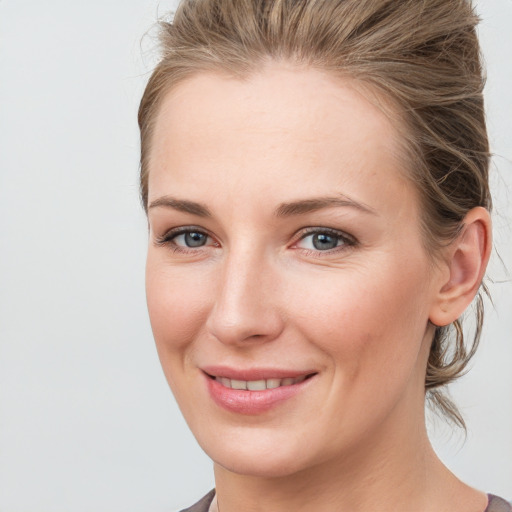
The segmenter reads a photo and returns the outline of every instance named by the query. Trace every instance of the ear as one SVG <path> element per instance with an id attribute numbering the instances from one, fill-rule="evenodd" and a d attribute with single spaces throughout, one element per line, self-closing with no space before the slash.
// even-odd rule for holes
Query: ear
<path id="1" fill-rule="evenodd" d="M 432 306 L 429 319 L 435 326 L 442 326 L 450 324 L 459 318 L 472 301 L 478 291 L 483 278 L 490 255 L 492 246 L 492 231 L 490 215 L 488 211 L 480 206 L 469 211 L 463 222 L 463 228 L 455 241 L 447 248 L 442 265 L 448 272 L 440 272 L 440 278 L 435 300 Z"/>

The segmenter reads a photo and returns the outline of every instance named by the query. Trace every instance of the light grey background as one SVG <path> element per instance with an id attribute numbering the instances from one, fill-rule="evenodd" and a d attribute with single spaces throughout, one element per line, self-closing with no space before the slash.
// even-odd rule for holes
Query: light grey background
<path id="1" fill-rule="evenodd" d="M 153 345 L 144 299 L 145 220 L 137 198 L 138 136 L 135 117 L 138 101 L 153 61 L 149 39 L 140 49 L 141 38 L 156 18 L 174 5 L 173 1 L 139 0 L 109 1 L 31 0 L 0 0 L 0 512 L 165 511 L 189 504 L 213 486 L 211 463 L 195 444 L 166 386 Z M 469 431 L 467 441 L 441 426 L 433 430 L 434 442 L 441 456 L 454 471 L 476 487 L 512 498 L 512 284 L 508 282 L 492 285 L 497 311 L 489 313 L 482 346 L 471 373 L 454 388 L 454 394 L 466 415 Z M 512 60 L 512 2 L 508 0 L 481 0 L 477 7 L 485 20 L 480 31 L 489 74 L 487 97 L 490 131 L 494 153 L 493 183 L 496 194 L 495 238 L 502 258 L 512 269 L 512 144 Z M 490 273 L 498 282 L 509 278 L 496 257 Z"/>

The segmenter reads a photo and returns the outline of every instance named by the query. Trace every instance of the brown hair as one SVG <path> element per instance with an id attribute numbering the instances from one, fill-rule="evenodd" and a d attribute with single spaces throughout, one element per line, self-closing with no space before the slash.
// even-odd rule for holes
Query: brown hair
<path id="1" fill-rule="evenodd" d="M 242 77 L 256 71 L 269 59 L 283 59 L 352 78 L 391 101 L 393 114 L 398 115 L 407 153 L 411 178 L 419 190 L 422 203 L 422 225 L 426 245 L 432 253 L 456 238 L 468 211 L 477 206 L 492 208 L 488 182 L 489 152 L 482 96 L 484 82 L 478 41 L 475 30 L 478 19 L 469 0 L 182 0 L 171 22 L 160 22 L 162 58 L 148 82 L 139 109 L 139 123 L 141 135 L 141 197 L 145 210 L 147 206 L 151 136 L 157 112 L 164 96 L 175 84 L 201 71 L 220 71 Z M 457 424 L 465 426 L 458 409 L 439 388 L 463 374 L 478 345 L 483 318 L 483 304 L 480 292 L 475 301 L 477 327 L 471 344 L 465 344 L 461 318 L 449 326 L 436 328 L 426 371 L 425 387 L 428 399 Z"/>

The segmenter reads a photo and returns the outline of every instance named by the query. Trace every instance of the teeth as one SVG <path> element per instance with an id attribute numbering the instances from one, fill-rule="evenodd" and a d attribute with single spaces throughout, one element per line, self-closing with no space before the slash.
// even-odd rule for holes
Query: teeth
<path id="1" fill-rule="evenodd" d="M 256 381 L 247 381 L 247 389 L 251 391 L 265 390 L 266 388 L 266 381 L 264 380 L 260 380 Z"/>
<path id="2" fill-rule="evenodd" d="M 231 383 L 230 379 L 222 377 L 221 376 L 220 381 L 225 387 L 231 387 Z"/>
<path id="3" fill-rule="evenodd" d="M 303 382 L 306 378 L 305 374 L 303 376 L 295 378 L 286 378 L 282 379 L 272 378 L 264 380 L 250 381 L 246 381 L 233 379 L 229 379 L 224 377 L 215 377 L 215 380 L 224 386 L 233 389 L 240 390 L 259 391 L 267 389 L 274 389 L 283 386 L 287 386 Z"/>
<path id="4" fill-rule="evenodd" d="M 279 387 L 281 384 L 281 379 L 267 379 L 266 381 L 266 385 L 267 389 L 273 389 Z"/>
<path id="5" fill-rule="evenodd" d="M 246 381 L 244 381 L 232 379 L 231 382 L 231 387 L 232 389 L 241 390 L 246 390 L 248 382 Z"/>

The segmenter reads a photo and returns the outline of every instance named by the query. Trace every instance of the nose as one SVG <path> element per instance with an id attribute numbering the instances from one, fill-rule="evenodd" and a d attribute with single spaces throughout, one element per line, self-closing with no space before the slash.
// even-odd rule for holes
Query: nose
<path id="1" fill-rule="evenodd" d="M 208 331 L 221 342 L 225 344 L 245 346 L 249 344 L 267 342 L 276 339 L 282 332 L 284 325 L 283 316 L 278 303 L 278 281 L 276 273 L 270 262 L 266 263 L 263 257 L 246 250 L 231 253 L 223 262 L 219 272 L 215 299 L 206 324 Z"/>

